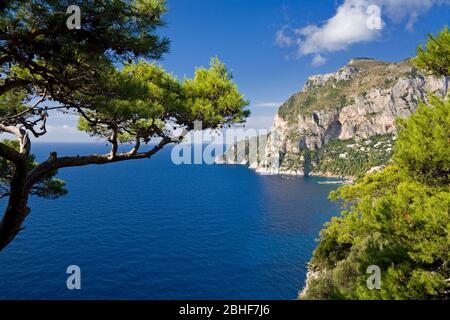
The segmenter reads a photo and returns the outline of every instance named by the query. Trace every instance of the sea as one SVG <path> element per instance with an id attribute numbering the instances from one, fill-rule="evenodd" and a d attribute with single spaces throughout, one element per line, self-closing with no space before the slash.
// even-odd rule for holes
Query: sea
<path id="1" fill-rule="evenodd" d="M 171 148 L 166 148 L 150 159 L 61 169 L 57 176 L 66 181 L 69 194 L 59 199 L 53 200 L 32 197 L 29 204 L 31 212 L 24 224 L 25 228 L 7 248 L 0 252 L 0 299 L 254 299 L 296 299 L 298 292 L 304 285 L 308 262 L 316 246 L 320 230 L 330 218 L 339 214 L 339 205 L 328 201 L 328 193 L 338 186 L 318 183 L 325 179 L 314 177 L 291 177 L 260 175 L 242 165 L 174 164 L 171 160 Z M 35 143 L 32 151 L 40 161 L 46 159 L 51 151 L 57 151 L 59 155 L 83 155 L 107 151 L 106 146 L 101 144 L 57 144 Z M 73 289 L 73 266 L 77 266 L 79 289 Z M 0 201 L 0 210 L 5 208 L 6 198 Z"/>

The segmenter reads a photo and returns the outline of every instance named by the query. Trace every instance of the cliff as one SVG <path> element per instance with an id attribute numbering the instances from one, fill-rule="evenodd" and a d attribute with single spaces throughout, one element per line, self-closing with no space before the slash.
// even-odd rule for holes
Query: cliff
<path id="1" fill-rule="evenodd" d="M 334 73 L 313 76 L 308 79 L 302 90 L 289 98 L 279 109 L 274 119 L 271 131 L 264 143 L 258 144 L 265 149 L 260 157 L 250 157 L 247 153 L 241 154 L 239 163 L 249 165 L 259 173 L 301 175 L 316 175 L 334 177 L 349 177 L 362 175 L 369 170 L 376 170 L 386 164 L 390 159 L 396 134 L 396 119 L 407 117 L 416 110 L 419 102 L 427 100 L 427 94 L 431 93 L 442 96 L 448 91 L 449 78 L 440 79 L 422 74 L 406 60 L 399 63 L 390 63 L 368 59 L 354 59 Z M 227 151 L 229 159 L 236 149 L 236 145 Z"/>

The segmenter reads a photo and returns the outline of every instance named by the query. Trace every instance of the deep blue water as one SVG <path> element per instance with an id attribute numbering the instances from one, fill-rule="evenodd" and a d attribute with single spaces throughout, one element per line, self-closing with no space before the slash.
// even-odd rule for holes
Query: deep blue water
<path id="1" fill-rule="evenodd" d="M 26 228 L 0 255 L 0 299 L 295 299 L 298 291 L 304 284 L 306 265 L 314 249 L 320 228 L 330 217 L 338 212 L 337 206 L 327 201 L 327 195 L 335 186 L 317 184 L 318 178 L 285 178 L 278 176 L 260 176 L 243 166 L 199 165 L 175 165 L 170 162 L 170 147 L 150 159 L 105 165 L 63 169 L 58 176 L 67 181 L 69 195 L 57 200 L 32 199 L 30 204 L 32 211 L 25 223 Z M 51 146 L 61 154 L 87 154 L 105 148 L 98 145 L 78 144 Z M 81 267 L 82 290 L 69 291 L 66 286 L 66 267 L 73 264 Z M 35 143 L 33 152 L 41 159 L 47 157 L 50 145 Z"/>

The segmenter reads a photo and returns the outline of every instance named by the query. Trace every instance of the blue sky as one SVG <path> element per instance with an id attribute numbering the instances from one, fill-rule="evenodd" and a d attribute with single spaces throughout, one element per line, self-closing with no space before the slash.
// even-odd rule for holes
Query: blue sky
<path id="1" fill-rule="evenodd" d="M 251 103 L 252 116 L 248 119 L 248 127 L 269 128 L 278 105 L 299 90 L 309 75 L 335 71 L 354 57 L 368 57 L 388 61 L 399 61 L 414 55 L 418 44 L 425 42 L 427 33 L 436 33 L 450 21 L 450 0 L 322 0 L 316 1 L 284 0 L 168 0 L 167 26 L 160 30 L 161 34 L 169 37 L 172 42 L 170 51 L 160 62 L 166 70 L 180 77 L 191 76 L 197 66 L 206 66 L 210 58 L 217 55 L 232 71 L 240 90 Z M 76 131 L 76 119 L 58 116 L 49 120 L 49 134 L 39 141 L 88 141 L 88 137 Z M 370 29 L 360 23 L 367 13 L 366 8 L 374 3 L 380 9 L 381 29 Z"/>

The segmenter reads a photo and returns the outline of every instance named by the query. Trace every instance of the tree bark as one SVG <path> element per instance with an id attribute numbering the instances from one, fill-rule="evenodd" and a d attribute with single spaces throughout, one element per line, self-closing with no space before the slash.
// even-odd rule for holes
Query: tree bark
<path id="1" fill-rule="evenodd" d="M 29 137 L 25 130 L 12 126 L 6 126 L 0 123 L 0 131 L 15 134 L 20 144 L 19 151 L 15 150 L 0 142 L 0 156 L 12 162 L 14 166 L 10 186 L 8 204 L 6 208 L 2 219 L 0 223 L 0 251 L 2 251 L 15 237 L 20 230 L 23 222 L 30 211 L 27 205 L 30 189 L 27 189 L 26 184 L 28 172 L 27 163 L 31 145 Z"/>
<path id="2" fill-rule="evenodd" d="M 16 166 L 10 186 L 10 193 L 7 207 L 6 208 L 1 222 L 0 223 L 0 251 L 2 251 L 15 237 L 21 229 L 23 222 L 31 210 L 27 207 L 29 192 L 25 187 L 27 172 L 26 163 L 16 164 Z"/>
<path id="3" fill-rule="evenodd" d="M 104 164 L 129 160 L 133 160 L 149 158 L 160 150 L 167 144 L 173 141 L 168 138 L 164 138 L 153 148 L 145 152 L 138 153 L 139 143 L 129 152 L 118 154 L 112 153 L 101 155 L 66 157 L 59 158 L 56 153 L 51 153 L 50 158 L 39 165 L 29 172 L 27 168 L 26 160 L 29 150 L 29 143 L 28 139 L 21 139 L 21 151 L 24 153 L 20 153 L 0 143 L 0 156 L 14 162 L 15 169 L 10 184 L 10 188 L 8 204 L 0 224 L 0 252 L 13 240 L 19 231 L 21 231 L 23 222 L 31 211 L 28 207 L 28 199 L 33 186 L 37 183 L 51 171 L 67 167 L 82 166 L 96 164 Z"/>
<path id="4" fill-rule="evenodd" d="M 13 89 L 21 87 L 24 87 L 30 84 L 30 82 L 25 80 L 19 79 L 15 80 L 12 80 L 6 81 L 1 85 L 0 86 L 0 96 Z"/>
<path id="5" fill-rule="evenodd" d="M 136 147 L 129 152 L 114 155 L 110 153 L 108 154 L 83 156 L 79 156 L 57 157 L 57 153 L 52 153 L 49 159 L 40 164 L 29 173 L 25 187 L 26 189 L 31 190 L 34 184 L 36 183 L 49 172 L 63 168 L 70 167 L 76 167 L 96 164 L 99 165 L 110 163 L 149 158 L 162 149 L 166 145 L 173 141 L 169 138 L 163 138 L 158 145 L 147 151 L 138 153 Z"/>

